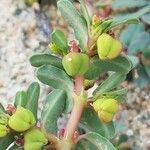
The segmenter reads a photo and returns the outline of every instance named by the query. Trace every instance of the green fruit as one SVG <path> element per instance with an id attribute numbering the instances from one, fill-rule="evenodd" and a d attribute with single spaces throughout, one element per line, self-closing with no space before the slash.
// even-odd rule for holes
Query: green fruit
<path id="1" fill-rule="evenodd" d="M 73 76 L 77 75 L 81 75 L 85 74 L 89 67 L 89 59 L 88 55 L 82 53 L 78 53 L 72 52 L 63 57 L 62 63 L 64 68 L 68 75 Z"/>
<path id="2" fill-rule="evenodd" d="M 25 140 L 24 149 L 27 150 L 41 150 L 43 146 L 47 144 L 48 142 L 48 141 L 44 134 L 37 128 L 33 128 L 29 130 L 24 134 L 24 142 Z"/>
<path id="3" fill-rule="evenodd" d="M 4 125 L 1 125 L 0 123 L 0 138 L 6 136 L 8 133 L 9 129 Z"/>
<path id="4" fill-rule="evenodd" d="M 22 107 L 18 107 L 16 111 L 9 119 L 8 124 L 10 127 L 11 128 L 16 131 L 21 132 L 23 132 L 29 129 L 35 125 L 36 123 L 36 121 L 34 116 L 32 112 Z"/>
<path id="5" fill-rule="evenodd" d="M 99 99 L 94 102 L 93 105 L 94 110 L 97 112 L 99 117 L 102 121 L 107 123 L 108 122 L 112 121 L 113 118 L 115 114 L 118 110 L 119 108 L 118 101 L 113 99 L 109 99 L 104 98 L 100 99 Z"/>
<path id="6" fill-rule="evenodd" d="M 103 33 L 104 34 L 100 35 L 97 41 L 97 47 L 99 58 L 103 60 L 116 58 L 121 52 L 122 48 L 122 44 L 117 40 L 110 36 L 109 34 Z"/>

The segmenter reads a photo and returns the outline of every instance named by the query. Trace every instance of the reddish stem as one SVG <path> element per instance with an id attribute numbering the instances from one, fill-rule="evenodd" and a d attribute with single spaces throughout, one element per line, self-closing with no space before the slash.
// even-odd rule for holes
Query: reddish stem
<path id="1" fill-rule="evenodd" d="M 71 115 L 67 124 L 65 131 L 64 138 L 67 139 L 71 140 L 71 141 L 75 140 L 72 138 L 74 138 L 74 134 L 76 130 L 82 114 L 84 107 L 84 105 L 77 100 L 75 98 L 74 102 L 73 111 L 72 109 Z M 83 85 L 84 77 L 82 76 L 76 76 L 75 79 L 75 86 L 74 84 L 75 94 L 79 95 L 77 94 L 80 94 L 83 90 Z"/>

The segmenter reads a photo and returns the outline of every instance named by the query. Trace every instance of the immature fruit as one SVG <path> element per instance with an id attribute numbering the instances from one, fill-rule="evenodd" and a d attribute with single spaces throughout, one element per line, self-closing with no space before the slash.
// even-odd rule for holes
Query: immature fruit
<path id="1" fill-rule="evenodd" d="M 4 125 L 0 124 L 0 138 L 6 136 L 9 131 L 9 129 L 5 126 L 7 125 Z"/>
<path id="2" fill-rule="evenodd" d="M 85 74 L 88 69 L 89 65 L 89 58 L 86 54 L 80 53 L 70 52 L 70 53 L 63 57 L 62 63 L 64 68 L 68 75 L 73 76 L 77 75 L 81 75 Z"/>
<path id="3" fill-rule="evenodd" d="M 113 118 L 115 114 L 118 110 L 119 109 L 119 105 L 117 101 L 113 99 L 109 99 L 104 98 L 96 100 L 93 104 L 93 106 L 95 110 L 98 114 L 99 117 L 102 121 L 107 123 L 108 122 L 112 121 Z"/>
<path id="4" fill-rule="evenodd" d="M 35 117 L 34 116 L 32 112 L 22 107 L 18 107 L 16 111 L 9 119 L 8 124 L 10 127 L 11 128 L 16 131 L 21 132 L 25 131 L 29 129 L 35 125 L 36 123 Z"/>
<path id="5" fill-rule="evenodd" d="M 41 150 L 43 146 L 47 144 L 48 142 L 48 141 L 43 133 L 37 128 L 33 128 L 29 130 L 25 133 L 24 138 L 25 143 L 24 146 L 24 150 Z"/>
<path id="6" fill-rule="evenodd" d="M 104 34 L 100 35 L 97 41 L 97 47 L 99 58 L 103 60 L 108 59 L 112 59 L 117 57 L 120 53 L 122 49 L 122 44 L 117 40 L 110 36 L 109 34 L 103 33 Z"/>

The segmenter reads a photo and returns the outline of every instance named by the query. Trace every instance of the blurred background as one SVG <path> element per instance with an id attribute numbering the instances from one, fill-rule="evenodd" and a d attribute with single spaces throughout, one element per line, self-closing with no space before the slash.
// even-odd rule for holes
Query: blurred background
<path id="1" fill-rule="evenodd" d="M 127 100 L 127 104 L 123 106 L 123 110 L 118 115 L 118 120 L 116 124 L 118 127 L 116 133 L 116 135 L 119 131 L 119 135 L 113 140 L 114 144 L 119 144 L 121 150 L 150 150 L 150 77 L 150 0 L 86 0 L 91 15 L 96 14 L 104 19 L 108 17 L 123 18 L 137 17 L 141 20 L 139 24 L 126 26 L 121 26 L 119 30 L 114 30 L 115 33 L 122 42 L 124 46 L 124 52 L 130 55 L 136 55 L 139 59 L 139 63 L 136 69 L 129 73 L 127 80 L 122 84 L 128 89 Z M 44 52 L 47 49 L 50 42 L 50 34 L 54 28 L 59 28 L 67 33 L 73 32 L 64 21 L 57 9 L 56 0 L 1 0 L 0 3 L 0 102 L 5 106 L 13 101 L 16 92 L 21 89 L 26 89 L 29 84 L 34 80 L 37 80 L 35 76 L 35 70 L 30 64 L 28 58 L 34 53 Z M 42 85 L 41 96 L 41 105 L 46 93 L 46 87 Z M 78 9 L 79 5 L 78 1 L 74 1 L 72 0 Z"/>

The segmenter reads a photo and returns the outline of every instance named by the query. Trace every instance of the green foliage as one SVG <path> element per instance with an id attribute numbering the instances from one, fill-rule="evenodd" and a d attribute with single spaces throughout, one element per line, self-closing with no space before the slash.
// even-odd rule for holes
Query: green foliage
<path id="1" fill-rule="evenodd" d="M 13 137 L 17 134 L 13 132 L 14 133 L 11 133 L 4 137 L 0 139 L 0 144 L 1 150 L 6 150 L 13 141 L 14 143 L 15 138 Z"/>
<path id="2" fill-rule="evenodd" d="M 57 30 L 53 31 L 53 33 L 51 35 L 52 42 L 55 43 L 58 48 L 60 48 L 60 49 L 64 55 L 65 54 L 66 54 L 68 50 L 68 45 L 67 40 L 63 32 L 59 30 Z"/>
<path id="3" fill-rule="evenodd" d="M 112 5 L 113 9 L 116 10 L 122 10 L 120 9 L 125 10 L 121 12 L 123 13 L 115 17 L 116 20 L 120 20 L 134 18 L 141 18 L 145 23 L 150 24 L 150 1 L 148 0 L 124 0 L 126 1 L 120 0 L 115 0 Z M 133 11 L 129 13 L 128 14 L 128 9 L 132 9 Z"/>
<path id="4" fill-rule="evenodd" d="M 64 91 L 57 89 L 55 90 L 54 90 L 47 96 L 43 109 L 41 116 L 42 129 L 43 128 L 48 132 L 52 133 L 56 135 L 58 131 L 57 122 L 58 119 L 64 110 L 65 108 L 66 97 L 66 93 Z"/>
<path id="5" fill-rule="evenodd" d="M 149 73 L 150 71 L 150 64 L 145 61 L 149 58 L 150 44 L 150 33 L 145 30 L 145 27 L 143 23 L 141 23 L 137 25 L 131 25 L 123 31 L 120 36 L 120 40 L 123 42 L 124 46 L 127 50 L 128 54 L 133 55 L 138 55 L 139 53 L 143 54 L 139 57 L 141 57 L 141 65 L 138 65 L 137 69 L 138 71 L 139 76 L 138 79 L 135 80 L 135 82 L 138 86 L 143 87 L 149 83 L 150 79 Z"/>
<path id="6" fill-rule="evenodd" d="M 50 86 L 51 87 L 55 89 L 60 89 L 66 91 L 67 95 L 67 96 L 66 109 L 65 107 L 66 112 L 69 112 L 70 111 L 72 107 L 72 103 L 73 103 L 72 101 L 71 94 L 73 90 L 73 83 L 70 78 L 64 71 L 59 68 L 55 67 L 51 65 L 46 65 L 42 66 L 38 69 L 37 74 L 38 79 L 45 84 Z"/>
<path id="7" fill-rule="evenodd" d="M 40 87 L 38 83 L 37 82 L 33 82 L 29 87 L 27 90 L 27 100 L 28 100 L 25 108 L 26 108 L 32 112 L 34 114 L 35 118 L 37 118 L 38 104 L 39 97 L 40 91 Z"/>
<path id="8" fill-rule="evenodd" d="M 62 66 L 61 59 L 55 56 L 47 54 L 36 54 L 32 56 L 31 55 L 30 61 L 31 65 L 35 67 L 39 67 L 43 65 L 51 65 L 55 66 L 59 68 L 64 68 Z"/>
<path id="9" fill-rule="evenodd" d="M 87 49 L 88 35 L 88 31 L 86 21 L 82 15 L 81 15 L 70 1 L 66 0 L 59 0 L 57 6 L 58 4 L 58 9 L 59 9 L 62 15 L 68 23 L 74 30 L 74 35 L 75 33 L 76 38 L 79 42 L 80 48 L 84 51 L 88 50 Z"/>
<path id="10" fill-rule="evenodd" d="M 27 97 L 27 93 L 24 91 L 19 91 L 16 93 L 14 105 L 16 106 L 20 106 L 25 107 L 27 103 L 28 99 Z"/>
<path id="11" fill-rule="evenodd" d="M 121 73 L 127 74 L 132 68 L 132 64 L 130 59 L 127 58 L 129 57 L 124 56 L 120 56 L 116 58 L 111 60 L 101 60 L 97 57 L 95 57 L 93 58 L 90 66 L 89 69 L 85 75 L 86 78 L 91 80 L 96 78 L 102 73 L 104 73 L 110 71 Z M 130 58 L 133 59 L 135 58 Z"/>
<path id="12" fill-rule="evenodd" d="M 97 133 L 93 132 L 90 132 L 86 134 L 81 136 L 80 139 L 77 144 L 75 148 L 77 150 L 85 150 L 83 149 L 90 150 L 92 149 L 97 150 L 101 150 L 99 149 L 106 150 L 116 150 L 116 149 L 106 138 L 102 136 Z"/>
<path id="13" fill-rule="evenodd" d="M 100 42 L 105 43 L 103 46 L 103 51 L 108 47 L 107 53 L 111 52 L 109 59 L 103 60 L 98 57 L 98 51 L 97 40 L 102 34 L 107 33 L 113 28 L 126 23 L 137 23 L 138 21 L 137 16 L 144 14 L 145 19 L 149 18 L 147 14 L 148 10 L 144 3 L 139 5 L 139 8 L 144 7 L 142 11 L 133 14 L 129 17 L 118 19 L 117 18 L 102 20 L 97 19 L 98 23 L 93 27 L 93 19 L 89 14 L 84 0 L 80 0 L 81 6 L 79 12 L 70 0 L 58 0 L 58 8 L 64 18 L 74 31 L 75 38 L 70 45 L 68 40 L 63 32 L 59 30 L 55 30 L 51 35 L 51 42 L 50 46 L 51 50 L 51 54 L 38 54 L 31 56 L 30 61 L 31 65 L 37 68 L 36 76 L 41 82 L 50 87 L 52 91 L 47 95 L 39 121 L 37 118 L 38 104 L 40 93 L 40 88 L 39 83 L 34 82 L 24 91 L 18 91 L 15 97 L 14 108 L 12 105 L 8 113 L 0 104 L 0 113 L 4 114 L 8 117 L 8 121 L 5 123 L 9 130 L 6 136 L 0 139 L 0 145 L 4 150 L 14 142 L 16 136 L 25 142 L 23 145 L 17 147 L 17 145 L 12 146 L 11 149 L 20 149 L 24 146 L 24 149 L 46 149 L 41 146 L 59 146 L 62 142 L 62 146 L 67 146 L 73 143 L 73 149 L 78 150 L 97 150 L 101 149 L 106 150 L 115 150 L 114 146 L 109 142 L 114 136 L 118 130 L 114 124 L 113 118 L 118 108 L 119 103 L 124 101 L 127 90 L 120 88 L 120 84 L 125 80 L 127 74 L 137 65 L 138 61 L 136 57 L 119 54 L 122 50 L 122 46 L 116 46 L 116 41 L 114 47 L 118 47 L 119 51 L 115 56 L 113 52 L 117 48 L 111 49 L 110 47 L 112 43 L 104 38 L 99 40 Z M 137 45 L 141 38 L 144 42 L 139 46 L 143 51 L 144 56 L 148 56 L 147 49 L 150 48 L 147 44 L 149 39 L 143 39 L 146 35 L 149 38 L 142 25 L 138 26 L 136 31 L 132 32 L 132 36 L 127 36 L 125 32 L 121 37 L 125 47 L 130 47 L 134 53 L 140 52 Z M 84 79 L 88 79 L 95 83 L 100 75 L 105 73 L 109 75 L 94 91 L 92 97 L 88 98 L 88 91 L 83 83 Z M 63 112 L 66 115 L 72 111 L 70 118 L 73 120 L 67 122 L 70 124 L 65 128 L 66 132 L 63 136 L 57 126 L 57 121 Z M 74 62 L 72 57 L 64 57 L 70 52 L 87 57 L 82 60 L 80 56 Z M 62 64 L 63 58 L 66 58 L 67 64 L 69 61 L 69 70 L 77 72 L 73 74 L 68 73 L 68 66 Z M 98 108 L 96 111 L 96 106 L 100 104 L 104 97 L 106 101 L 102 107 L 103 111 Z M 77 130 L 86 132 L 78 137 L 75 137 L 75 130 Z M 150 66 L 144 65 L 145 72 L 147 72 L 147 76 L 150 76 Z M 39 127 L 35 133 L 33 131 L 37 125 Z M 114 38 L 108 35 L 110 39 L 114 41 Z M 139 40 L 132 42 L 134 38 Z M 2 124 L 4 120 L 0 120 L 0 124 Z M 45 145 L 49 139 L 49 145 Z M 70 62 L 74 63 L 71 67 Z M 14 134 L 14 130 L 19 132 L 15 133 Z M 107 112 L 111 110 L 111 114 Z M 74 138 L 74 141 L 69 141 Z M 77 144 L 72 142 L 77 141 Z M 21 108 L 20 112 L 17 111 Z M 64 147 L 70 149 L 72 148 Z"/>
<path id="14" fill-rule="evenodd" d="M 102 123 L 98 117 L 97 113 L 91 108 L 89 107 L 85 109 L 82 115 L 81 120 L 79 126 L 82 129 L 87 133 L 90 132 L 95 132 L 108 139 L 112 139 L 114 137 L 115 133 L 115 128 L 113 124 L 113 122 L 107 123 L 109 124 Z"/>
<path id="15" fill-rule="evenodd" d="M 111 75 L 98 86 L 93 93 L 96 97 L 97 96 L 101 95 L 106 92 L 110 91 L 116 88 L 117 87 L 125 80 L 126 76 L 125 74 L 117 73 L 112 73 Z"/>

